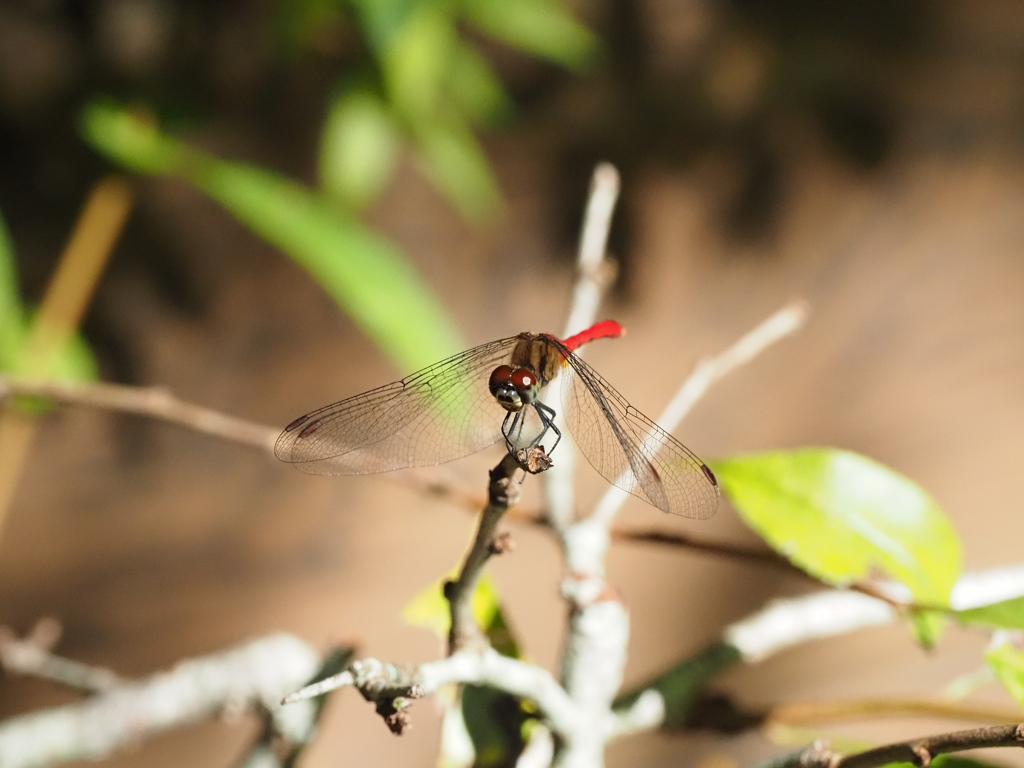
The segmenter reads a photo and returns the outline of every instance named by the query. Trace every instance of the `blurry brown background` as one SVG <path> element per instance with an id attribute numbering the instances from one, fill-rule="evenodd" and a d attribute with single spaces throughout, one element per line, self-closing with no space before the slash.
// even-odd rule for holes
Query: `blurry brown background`
<path id="1" fill-rule="evenodd" d="M 483 137 L 508 202 L 501 220 L 485 230 L 472 230 L 409 165 L 372 212 L 371 223 L 402 246 L 474 344 L 528 329 L 557 331 L 564 323 L 575 239 L 590 170 L 598 160 L 612 160 L 624 174 L 623 196 L 611 241 L 622 277 L 603 312 L 628 326 L 627 337 L 588 349 L 589 360 L 643 411 L 656 414 L 698 357 L 721 349 L 792 296 L 806 297 L 814 312 L 808 328 L 714 388 L 679 432 L 686 444 L 705 458 L 776 447 L 831 445 L 863 452 L 916 479 L 940 500 L 964 538 L 968 569 L 1022 560 L 1019 500 L 1024 494 L 1024 6 L 1010 0 L 926 2 L 747 2 L 587 0 L 577 12 L 607 42 L 607 59 L 592 72 L 575 76 L 496 47 L 491 51 L 520 108 L 511 126 Z M 415 494 L 389 478 L 312 478 L 245 448 L 143 420 L 68 408 L 45 419 L 0 544 L 0 622 L 25 631 L 39 615 L 57 616 L 66 628 L 62 654 L 138 676 L 275 629 L 295 632 L 320 647 L 344 639 L 377 658 L 413 662 L 437 657 L 438 640 L 401 622 L 402 605 L 459 559 L 474 521 L 464 509 Z M 317 129 L 337 64 L 326 58 L 280 64 L 264 39 L 274 4 L 114 0 L 83 4 L 38 1 L 0 5 L 0 203 L 16 245 L 26 295 L 37 300 L 87 188 L 105 168 L 74 136 L 74 114 L 86 94 L 129 87 L 167 96 L 186 83 L 205 109 L 193 135 L 205 147 L 311 180 Z M 139 201 L 84 326 L 108 380 L 167 386 L 186 399 L 269 424 L 402 376 L 302 272 L 184 183 L 142 178 Z M 723 625 L 804 584 L 753 567 L 661 549 L 619 545 L 610 556 L 610 574 L 633 610 L 629 680 L 640 680 L 713 639 Z M 904 627 L 892 627 L 801 648 L 727 678 L 729 689 L 752 704 L 836 697 L 928 696 L 978 666 L 982 638 L 954 630 L 930 656 L 913 646 Z M 397 740 L 353 691 L 337 697 L 305 765 L 433 765 L 438 735 L 432 702 L 415 704 L 413 731 Z M 519 547 L 491 569 L 532 658 L 553 666 L 564 621 L 556 547 L 541 531 L 513 528 Z M 177 732 L 109 761 L 111 765 L 227 766 L 254 730 L 245 720 Z M 755 735 L 738 740 L 645 735 L 614 746 L 611 765 L 695 764 L 721 752 L 746 761 L 771 749 Z M 748 542 L 752 540 L 726 504 L 709 523 L 670 519 L 631 501 L 626 521 Z M 37 681 L 1 679 L 0 717 L 73 698 Z M 494 453 L 439 470 L 477 492 Z M 950 724 L 901 723 L 844 730 L 856 735 L 908 737 Z M 589 470 L 582 475 L 584 502 L 604 490 Z M 1010 704 L 998 690 L 985 689 L 992 702 Z"/>

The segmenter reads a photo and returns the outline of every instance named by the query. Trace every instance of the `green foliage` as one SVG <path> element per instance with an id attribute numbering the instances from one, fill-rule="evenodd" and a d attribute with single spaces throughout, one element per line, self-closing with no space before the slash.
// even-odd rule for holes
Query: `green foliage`
<path id="1" fill-rule="evenodd" d="M 726 643 L 716 643 L 678 665 L 620 695 L 614 702 L 615 709 L 628 709 L 646 690 L 655 690 L 663 696 L 665 710 L 664 727 L 668 729 L 681 729 L 686 727 L 688 717 L 704 686 L 707 682 L 741 660 L 739 650 Z"/>
<path id="2" fill-rule="evenodd" d="M 24 353 L 35 321 L 21 299 L 13 247 L 3 218 L 0 214 L 0 371 L 19 375 L 52 378 L 74 381 L 94 380 L 97 375 L 97 366 L 91 351 L 80 335 L 74 334 L 64 348 L 43 359 L 31 359 Z M 40 410 L 40 403 L 26 398 L 19 398 L 19 402 L 31 410 Z"/>
<path id="3" fill-rule="evenodd" d="M 597 41 L 557 0 L 292 0 L 282 9 L 282 28 L 292 49 L 312 45 L 322 29 L 350 24 L 362 38 L 366 52 L 362 76 L 343 85 L 336 96 L 322 134 L 319 176 L 328 190 L 350 205 L 362 207 L 372 203 L 390 180 L 399 143 L 404 140 L 422 171 L 468 221 L 482 221 L 500 208 L 501 194 L 487 159 L 470 126 L 489 125 L 506 118 L 512 111 L 511 101 L 494 70 L 464 33 L 468 25 L 513 47 L 569 68 L 582 69 L 596 59 Z"/>
<path id="4" fill-rule="evenodd" d="M 581 69 L 593 62 L 599 49 L 593 35 L 575 21 L 560 4 L 552 0 L 464 0 L 466 16 L 478 27 L 510 45 L 540 56 L 567 67 Z"/>
<path id="5" fill-rule="evenodd" d="M 713 462 L 712 466 L 739 513 L 768 543 L 802 569 L 831 584 L 841 587 L 868 576 L 875 567 L 907 586 L 919 604 L 944 606 L 961 569 L 960 543 L 954 529 L 933 499 L 919 485 L 878 463 L 854 453 L 832 449 L 803 449 L 751 455 Z"/>
<path id="6" fill-rule="evenodd" d="M 1024 709 L 1024 651 L 1004 643 L 995 646 L 986 651 L 986 660 L 996 677 L 1020 706 Z"/>
<path id="7" fill-rule="evenodd" d="M 352 215 L 339 210 L 328 198 L 278 174 L 251 165 L 219 159 L 159 133 L 154 126 L 109 100 L 96 100 L 83 113 L 83 134 L 95 148 L 126 167 L 145 172 L 177 175 L 196 185 L 264 239 L 280 248 L 313 275 L 338 304 L 404 369 L 417 369 L 449 355 L 463 346 L 445 311 L 398 249 L 365 227 Z"/>
<path id="8" fill-rule="evenodd" d="M 527 730 L 531 717 L 523 701 L 506 693 L 484 686 L 467 685 L 462 688 L 458 712 L 445 715 L 450 718 L 453 714 L 460 720 L 473 747 L 476 766 L 498 766 L 513 765 L 525 746 Z M 491 646 L 501 654 L 521 659 L 521 649 L 500 605 L 500 598 L 493 580 L 485 575 L 480 580 L 474 593 L 472 605 L 475 618 L 483 629 Z M 403 617 L 407 623 L 428 629 L 446 639 L 450 626 L 449 602 L 443 597 L 444 585 L 443 580 L 420 592 L 403 608 Z"/>
<path id="9" fill-rule="evenodd" d="M 355 86 L 342 91 L 332 102 L 321 137 L 319 168 L 321 186 L 325 193 L 338 199 L 345 205 L 355 210 L 363 208 L 377 198 L 390 178 L 397 158 L 398 146 L 398 133 L 386 105 L 371 88 Z"/>
<path id="10" fill-rule="evenodd" d="M 975 625 L 998 629 L 1024 629 L 1024 596 L 1006 600 L 971 609 L 961 610 L 956 613 L 957 619 L 966 625 Z"/>
<path id="11" fill-rule="evenodd" d="M 20 358 L 27 330 L 27 326 L 24 308 L 21 301 L 13 247 L 10 241 L 5 222 L 0 215 L 0 370 L 9 371 L 15 368 Z"/>

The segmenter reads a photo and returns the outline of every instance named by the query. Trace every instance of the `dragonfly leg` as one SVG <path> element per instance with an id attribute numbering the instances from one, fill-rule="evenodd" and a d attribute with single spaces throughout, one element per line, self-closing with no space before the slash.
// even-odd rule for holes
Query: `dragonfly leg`
<path id="1" fill-rule="evenodd" d="M 515 455 L 523 427 L 522 411 L 509 411 L 506 415 L 502 425 L 502 431 L 505 441 L 507 449 L 510 454 Z"/>
<path id="2" fill-rule="evenodd" d="M 556 413 L 554 409 L 547 405 L 538 401 L 533 403 L 544 427 L 540 434 L 533 440 L 530 447 L 536 447 L 544 437 L 549 429 L 557 436 L 554 445 L 545 451 L 549 455 L 552 453 L 559 442 L 562 436 L 560 431 L 555 424 L 554 420 Z"/>

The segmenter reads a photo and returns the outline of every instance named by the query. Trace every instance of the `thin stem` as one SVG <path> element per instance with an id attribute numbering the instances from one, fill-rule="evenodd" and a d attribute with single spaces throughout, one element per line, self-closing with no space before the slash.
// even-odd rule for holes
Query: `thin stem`
<path id="1" fill-rule="evenodd" d="M 1001 722 L 1008 724 L 1019 722 L 1020 711 L 956 702 L 917 700 L 867 700 L 790 702 L 772 707 L 767 714 L 767 721 L 788 726 L 805 727 L 824 723 L 875 718 L 917 716 L 977 721 L 986 723 Z"/>
<path id="2" fill-rule="evenodd" d="M 176 424 L 223 439 L 256 447 L 272 454 L 274 443 L 280 431 L 276 428 L 237 418 L 218 411 L 181 400 L 164 388 L 154 387 L 136 387 L 107 383 L 69 383 L 0 376 L 0 400 L 19 395 L 44 397 L 63 403 L 99 408 L 154 418 Z"/>
<path id="3" fill-rule="evenodd" d="M 472 598 L 485 564 L 497 551 L 495 544 L 495 533 L 501 519 L 518 497 L 519 486 L 513 478 L 520 468 L 515 457 L 507 453 L 501 461 L 489 474 L 489 497 L 487 505 L 482 512 L 476 536 L 457 578 L 445 585 L 445 595 L 449 602 L 451 619 L 448 643 L 449 655 L 468 647 L 483 645 L 483 639 L 472 612 Z"/>

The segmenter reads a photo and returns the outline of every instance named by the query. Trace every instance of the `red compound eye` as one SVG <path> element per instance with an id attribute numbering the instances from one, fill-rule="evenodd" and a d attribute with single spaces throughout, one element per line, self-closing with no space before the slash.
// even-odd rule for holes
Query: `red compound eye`
<path id="1" fill-rule="evenodd" d="M 535 379 L 533 372 L 528 369 L 520 368 L 511 372 L 511 383 L 518 389 L 527 389 L 534 385 Z"/>
<path id="2" fill-rule="evenodd" d="M 490 377 L 488 387 L 493 396 L 503 387 L 510 383 L 513 373 L 513 369 L 507 365 L 500 365 L 492 373 Z"/>
<path id="3" fill-rule="evenodd" d="M 536 398 L 540 388 L 538 378 L 532 370 L 525 368 L 518 368 L 511 373 L 511 382 L 522 399 L 524 403 L 532 403 Z"/>

